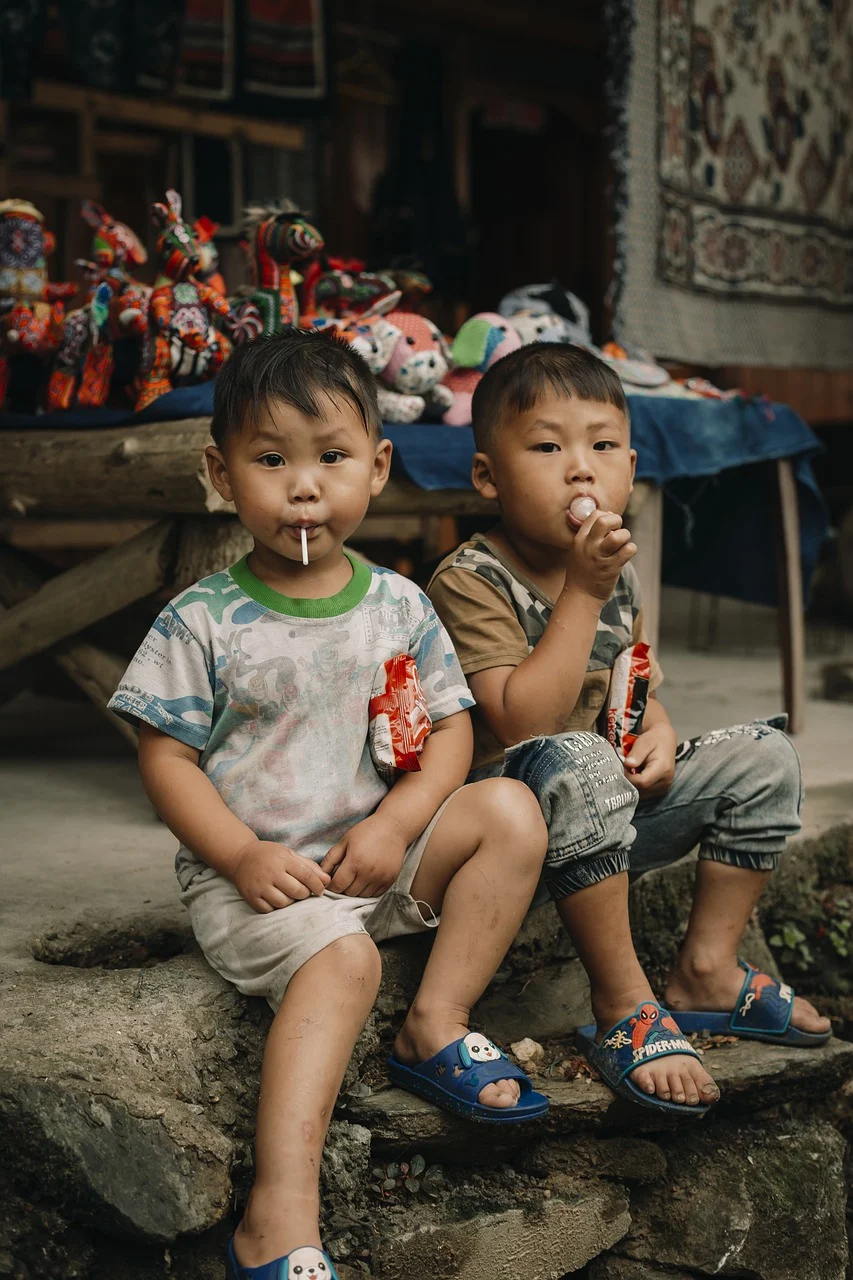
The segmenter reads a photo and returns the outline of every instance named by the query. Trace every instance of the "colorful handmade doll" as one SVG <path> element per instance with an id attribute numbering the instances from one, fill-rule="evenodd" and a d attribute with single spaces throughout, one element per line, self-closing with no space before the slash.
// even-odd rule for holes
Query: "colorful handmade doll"
<path id="1" fill-rule="evenodd" d="M 278 332 L 282 327 L 297 324 L 299 320 L 299 307 L 291 271 L 293 264 L 306 262 L 323 248 L 324 242 L 320 233 L 291 202 L 285 200 L 278 204 L 252 206 L 247 209 L 244 227 L 247 249 L 253 273 L 253 286 L 246 294 L 232 299 L 232 306 L 237 318 L 233 334 L 235 342 L 242 343 L 260 335 Z"/>
<path id="2" fill-rule="evenodd" d="M 381 374 L 378 396 L 380 412 L 384 421 L 399 423 L 412 423 L 423 417 L 437 422 L 453 403 L 453 392 L 441 384 L 450 366 L 450 351 L 440 331 L 425 317 L 408 312 L 392 311 L 386 319 L 399 330 L 400 334 L 388 363 Z"/>
<path id="3" fill-rule="evenodd" d="M 441 419 L 446 425 L 461 426 L 471 423 L 471 404 L 474 390 L 487 369 L 498 360 L 521 346 L 521 340 L 510 322 L 496 313 L 484 312 L 472 317 L 462 325 L 451 347 L 451 354 L 455 367 L 444 377 L 444 386 L 453 393 L 453 403 Z"/>
<path id="4" fill-rule="evenodd" d="M 182 197 L 171 188 L 166 194 L 166 203 L 154 203 L 151 208 L 152 218 L 160 233 L 156 244 L 161 266 L 151 294 L 144 358 L 136 409 L 140 411 L 174 387 L 213 379 L 230 352 L 231 342 L 214 327 L 212 318 L 216 314 L 227 326 L 233 322 L 233 314 L 227 300 L 214 289 L 193 277 L 199 263 L 198 245 L 190 227 L 181 219 Z"/>
<path id="5" fill-rule="evenodd" d="M 147 252 L 135 234 L 127 225 L 112 218 L 101 205 L 89 200 L 83 200 L 81 214 L 93 229 L 92 260 L 78 259 L 77 264 L 90 286 L 89 298 L 83 308 L 68 314 L 63 322 L 62 337 L 48 387 L 48 406 L 52 411 L 77 406 L 98 407 L 106 403 L 115 371 L 115 344 L 124 340 L 141 339 L 145 333 L 151 289 L 132 277 L 128 268 L 143 265 L 147 260 Z M 136 341 L 132 366 L 125 379 L 128 384 L 138 371 L 141 341 Z"/>
<path id="6" fill-rule="evenodd" d="M 375 304 L 393 293 L 393 286 L 382 276 L 366 271 L 364 262 L 357 259 L 342 259 L 321 255 L 311 262 L 304 273 L 302 291 L 301 323 L 306 326 L 316 319 L 348 319 L 372 310 Z"/>
<path id="7" fill-rule="evenodd" d="M 47 256 L 55 246 L 54 236 L 43 228 L 44 217 L 30 202 L 14 199 L 0 200 L 0 408 L 6 406 L 22 412 L 35 412 L 42 387 L 44 364 L 52 355 L 60 341 L 65 299 L 72 297 L 78 290 L 73 283 L 49 283 L 47 276 Z"/>
<path id="8" fill-rule="evenodd" d="M 388 319 L 387 313 L 396 308 L 400 296 L 397 290 L 374 304 L 370 311 L 362 315 L 345 317 L 341 319 L 315 318 L 309 326 L 327 334 L 338 336 L 347 341 L 366 363 L 374 376 L 378 377 L 389 364 L 401 335 L 401 330 Z"/>
<path id="9" fill-rule="evenodd" d="M 389 268 L 383 268 L 379 273 L 389 286 L 399 291 L 401 295 L 399 310 L 420 313 L 427 297 L 433 291 L 432 283 L 422 269 L 422 264 L 415 259 L 402 259 Z"/>
<path id="10" fill-rule="evenodd" d="M 195 273 L 196 278 L 225 296 L 226 292 L 225 280 L 221 273 L 219 252 L 213 238 L 221 225 L 203 214 L 192 225 L 199 248 L 199 266 Z"/>

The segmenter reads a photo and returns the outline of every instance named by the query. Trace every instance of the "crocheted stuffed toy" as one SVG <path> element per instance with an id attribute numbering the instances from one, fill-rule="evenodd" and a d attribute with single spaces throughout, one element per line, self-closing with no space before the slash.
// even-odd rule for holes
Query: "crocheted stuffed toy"
<path id="1" fill-rule="evenodd" d="M 278 204 L 250 206 L 246 211 L 245 244 L 253 272 L 253 286 L 243 294 L 230 300 L 238 320 L 232 334 L 236 343 L 242 343 L 263 334 L 270 334 L 299 322 L 299 308 L 292 272 L 293 264 L 306 262 L 323 249 L 324 242 L 321 234 L 291 202 L 285 200 Z"/>
<path id="2" fill-rule="evenodd" d="M 233 325 L 234 318 L 229 304 L 220 293 L 193 276 L 199 264 L 198 245 L 191 228 L 181 217 L 182 202 L 179 194 L 171 188 L 166 194 L 166 203 L 154 203 L 151 208 L 152 219 L 159 230 L 157 245 L 160 267 L 151 295 L 143 364 L 136 410 L 140 411 L 174 387 L 213 379 L 231 350 L 231 342 L 215 328 L 213 320 L 216 316 L 226 325 Z"/>
<path id="3" fill-rule="evenodd" d="M 76 406 L 98 407 L 107 401 L 115 368 L 114 344 L 123 339 L 142 338 L 145 332 L 151 288 L 133 278 L 128 269 L 147 262 L 147 252 L 133 231 L 125 224 L 113 219 L 99 203 L 83 200 L 80 213 L 93 229 L 92 260 L 78 259 L 76 263 L 90 287 L 85 307 L 68 313 L 63 322 L 62 336 L 48 386 L 48 409 L 55 410 Z M 138 371 L 140 349 L 134 352 L 134 366 L 126 380 L 131 381 Z"/>
<path id="4" fill-rule="evenodd" d="M 571 341 L 571 325 L 562 317 L 551 311 L 538 310 L 530 308 L 521 310 L 512 314 L 507 318 L 521 340 L 522 345 L 528 345 L 534 342 L 566 343 Z"/>
<path id="5" fill-rule="evenodd" d="M 55 246 L 55 238 L 43 228 L 44 216 L 28 201 L 7 199 L 0 202 L 0 409 L 9 401 L 9 406 L 20 412 L 35 412 L 43 386 L 43 365 L 51 358 L 60 341 L 64 314 L 64 300 L 74 296 L 78 287 L 72 283 L 49 283 L 47 275 L 47 256 Z"/>
<path id="6" fill-rule="evenodd" d="M 521 340 L 510 322 L 496 313 L 485 312 L 474 315 L 462 325 L 452 345 L 451 354 L 455 367 L 444 377 L 444 386 L 453 393 L 453 403 L 443 416 L 445 425 L 460 426 L 471 423 L 471 404 L 474 390 L 487 369 L 498 360 L 521 346 Z"/>
<path id="7" fill-rule="evenodd" d="M 387 314 L 387 321 L 401 331 L 389 361 L 380 375 L 379 406 L 383 420 L 398 423 L 412 423 L 423 417 L 436 422 L 453 404 L 453 392 L 441 384 L 450 367 L 450 352 L 444 337 L 432 322 L 420 315 L 396 310 Z"/>
<path id="8" fill-rule="evenodd" d="M 349 319 L 373 310 L 376 303 L 388 297 L 394 286 L 383 276 L 366 271 L 364 262 L 357 259 L 342 259 L 321 255 L 310 263 L 303 275 L 301 321 L 305 326 L 317 319 Z"/>
<path id="9" fill-rule="evenodd" d="M 203 214 L 192 225 L 199 248 L 199 266 L 195 273 L 197 278 L 224 296 L 226 292 L 225 280 L 221 273 L 219 252 L 213 238 L 221 225 Z"/>

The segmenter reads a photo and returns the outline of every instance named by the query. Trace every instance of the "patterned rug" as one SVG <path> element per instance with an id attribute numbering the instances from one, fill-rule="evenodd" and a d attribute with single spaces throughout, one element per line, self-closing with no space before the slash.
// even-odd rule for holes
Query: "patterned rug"
<path id="1" fill-rule="evenodd" d="M 616 126 L 612 151 L 617 171 L 617 222 L 616 334 L 621 340 L 646 346 L 660 357 L 694 363 L 850 367 L 853 341 L 853 0 L 618 0 L 608 0 L 611 12 L 622 9 L 621 32 L 611 31 L 611 51 L 618 49 L 630 69 L 614 79 L 624 99 L 612 98 Z"/>
<path id="2" fill-rule="evenodd" d="M 776 4 L 749 0 L 662 0 L 659 18 L 659 174 L 661 186 L 660 274 L 672 283 L 721 294 L 739 293 L 776 299 L 817 300 L 836 306 L 853 306 L 853 157 L 850 152 L 853 99 L 853 12 L 849 0 L 801 0 Z"/>

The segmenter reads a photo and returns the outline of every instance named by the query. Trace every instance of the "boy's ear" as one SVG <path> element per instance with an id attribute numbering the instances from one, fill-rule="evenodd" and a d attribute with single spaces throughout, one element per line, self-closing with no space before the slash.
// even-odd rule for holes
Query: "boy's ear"
<path id="1" fill-rule="evenodd" d="M 491 460 L 488 455 L 482 452 L 476 452 L 472 464 L 472 482 L 473 486 L 483 498 L 494 502 L 498 497 L 498 491 L 493 476 Z"/>
<path id="2" fill-rule="evenodd" d="M 382 439 L 377 446 L 374 459 L 370 490 L 370 497 L 376 497 L 382 492 L 389 478 L 393 447 L 390 440 Z"/>
<path id="3" fill-rule="evenodd" d="M 637 456 L 636 450 L 632 449 L 630 450 L 631 472 L 631 491 L 633 491 L 635 479 Z"/>
<path id="4" fill-rule="evenodd" d="M 228 502 L 233 502 L 233 493 L 225 460 L 219 448 L 211 445 L 206 447 L 205 454 L 209 477 L 213 486 L 224 500 Z"/>

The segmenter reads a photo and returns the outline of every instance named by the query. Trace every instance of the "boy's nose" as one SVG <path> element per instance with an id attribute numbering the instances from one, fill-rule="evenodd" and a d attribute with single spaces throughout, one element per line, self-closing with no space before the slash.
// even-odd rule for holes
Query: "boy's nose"
<path id="1" fill-rule="evenodd" d="M 594 479 L 594 471 L 591 462 L 588 458 L 576 458 L 570 459 L 567 468 L 567 478 L 570 483 L 591 483 Z"/>
<path id="2" fill-rule="evenodd" d="M 317 502 L 319 495 L 319 486 L 315 477 L 309 471 L 301 474 L 293 476 L 289 498 L 292 505 Z"/>

